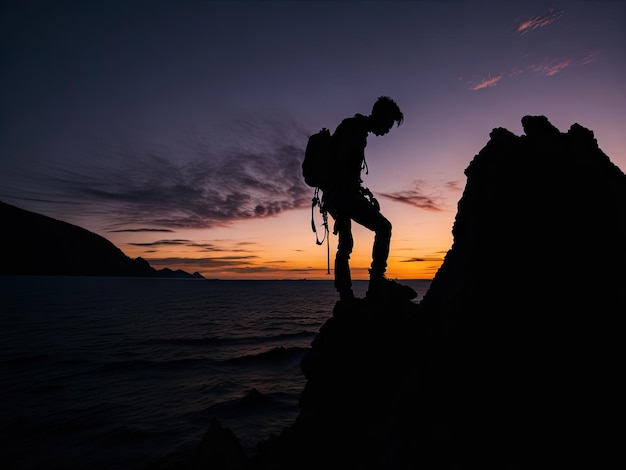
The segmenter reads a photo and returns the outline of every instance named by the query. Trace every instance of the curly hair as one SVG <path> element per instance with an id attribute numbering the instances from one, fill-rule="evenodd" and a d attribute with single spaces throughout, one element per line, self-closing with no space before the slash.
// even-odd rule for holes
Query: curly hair
<path id="1" fill-rule="evenodd" d="M 373 106 L 372 110 L 372 114 L 378 114 L 388 116 L 396 122 L 398 126 L 402 124 L 404 117 L 402 112 L 399 107 L 394 100 L 386 96 L 380 96 L 377 100 Z"/>

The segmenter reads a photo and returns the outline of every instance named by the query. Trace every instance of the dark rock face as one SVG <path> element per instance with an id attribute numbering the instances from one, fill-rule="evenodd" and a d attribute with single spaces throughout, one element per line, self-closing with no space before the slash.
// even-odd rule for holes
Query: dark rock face
<path id="1" fill-rule="evenodd" d="M 274 441 L 270 440 L 259 447 L 259 464 L 267 465 L 266 453 L 271 456 L 272 464 L 284 468 L 312 469 L 317 468 L 394 468 L 408 458 L 415 440 L 424 439 L 432 424 L 431 408 L 426 406 L 428 391 L 423 387 L 430 379 L 430 353 L 433 329 L 431 320 L 420 313 L 419 305 L 406 301 L 394 304 L 378 304 L 362 301 L 354 305 L 337 303 L 332 317 L 326 322 L 313 342 L 311 352 L 302 360 L 301 367 L 308 381 L 300 399 L 302 410 L 294 425 Z"/>
<path id="2" fill-rule="evenodd" d="M 470 469 L 607 468 L 608 462 L 622 460 L 618 429 L 623 421 L 622 400 L 623 316 L 626 311 L 626 177 L 600 149 L 592 132 L 576 124 L 563 134 L 543 116 L 525 116 L 522 120 L 525 135 L 519 137 L 504 129 L 493 129 L 490 140 L 466 169 L 467 182 L 453 228 L 454 242 L 423 300 L 418 304 L 409 302 L 381 305 L 364 301 L 351 305 L 336 304 L 333 315 L 320 330 L 301 366 L 308 381 L 301 397 L 301 414 L 289 429 L 259 444 L 258 454 L 230 468 L 287 469 L 349 468 L 362 469 Z"/>
<path id="3" fill-rule="evenodd" d="M 131 259 L 107 239 L 80 227 L 0 202 L 0 218 L 3 228 L 0 232 L 0 245 L 5 249 L 0 265 L 0 274 L 9 275 L 57 275 L 112 276 L 171 277 L 188 277 L 203 278 L 199 273 L 189 274 L 183 271 L 157 270 L 150 266 L 148 262 L 142 258 Z"/>
<path id="4" fill-rule="evenodd" d="M 455 447 L 465 449 L 465 465 L 520 463 L 532 468 L 568 463 L 598 462 L 610 454 L 614 434 L 601 422 L 617 412 L 618 397 L 625 391 L 615 373 L 620 367 L 623 354 L 621 335 L 626 302 L 626 177 L 598 147 L 592 132 L 575 123 L 567 133 L 561 133 L 542 116 L 526 116 L 521 120 L 526 135 L 518 137 L 503 129 L 493 129 L 491 139 L 466 169 L 467 183 L 453 228 L 454 243 L 420 306 L 440 319 L 441 339 L 435 351 L 443 396 L 450 403 L 448 424 L 457 437 Z"/>

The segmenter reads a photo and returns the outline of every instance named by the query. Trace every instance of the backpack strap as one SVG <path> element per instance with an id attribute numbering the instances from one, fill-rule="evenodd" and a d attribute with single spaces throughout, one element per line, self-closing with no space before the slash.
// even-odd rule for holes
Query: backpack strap
<path id="1" fill-rule="evenodd" d="M 323 244 L 324 241 L 327 236 L 329 230 L 328 225 L 327 211 L 323 207 L 321 201 L 319 197 L 319 187 L 316 187 L 314 193 L 312 200 L 311 213 L 311 224 L 312 230 L 316 236 L 316 244 L 319 245 Z M 324 234 L 320 241 L 318 234 L 314 218 L 314 210 L 316 206 L 319 206 L 319 210 L 322 215 L 323 221 L 324 230 Z"/>
<path id="2" fill-rule="evenodd" d="M 316 236 L 316 245 L 322 245 L 325 239 L 327 244 L 327 274 L 330 274 L 330 260 L 329 237 L 328 216 L 328 212 L 324 207 L 319 197 L 319 192 L 320 188 L 316 186 L 312 200 L 311 213 L 311 225 L 312 229 Z M 316 206 L 319 206 L 319 211 L 321 212 L 323 220 L 324 234 L 321 240 L 319 238 L 316 227 L 314 217 L 314 210 Z"/>

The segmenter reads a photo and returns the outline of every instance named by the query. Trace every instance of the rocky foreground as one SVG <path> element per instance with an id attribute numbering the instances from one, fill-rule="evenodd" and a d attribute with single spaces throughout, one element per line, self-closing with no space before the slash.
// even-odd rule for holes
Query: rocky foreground
<path id="1" fill-rule="evenodd" d="M 245 455 L 234 435 L 215 420 L 186 469 L 486 469 L 611 468 L 623 460 L 620 428 L 623 422 L 623 320 L 626 304 L 626 177 L 599 148 L 592 131 L 574 123 L 567 132 L 560 132 L 544 116 L 525 116 L 522 120 L 525 135 L 517 136 L 502 128 L 492 130 L 489 141 L 466 169 L 467 182 L 453 228 L 454 242 L 425 297 L 420 302 L 336 304 L 331 317 L 321 329 L 301 366 L 308 381 L 301 397 L 301 411 L 295 422 L 280 435 L 259 443 L 256 455 Z"/>

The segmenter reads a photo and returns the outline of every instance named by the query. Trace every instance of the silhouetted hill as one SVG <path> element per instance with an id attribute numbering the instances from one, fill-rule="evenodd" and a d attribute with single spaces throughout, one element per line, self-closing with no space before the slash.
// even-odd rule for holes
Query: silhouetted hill
<path id="1" fill-rule="evenodd" d="M 525 135 L 517 136 L 502 128 L 492 130 L 489 141 L 466 169 L 467 182 L 453 227 L 454 242 L 422 302 L 378 305 L 363 301 L 351 305 L 338 302 L 300 365 L 308 381 L 301 397 L 301 412 L 291 427 L 259 444 L 257 455 L 245 456 L 233 434 L 214 421 L 187 469 L 313 469 L 328 468 L 401 470 L 410 469 L 507 469 L 608 468 L 622 460 L 621 424 L 623 420 L 623 318 L 626 306 L 626 177 L 599 148 L 592 131 L 575 124 L 563 134 L 543 116 L 525 116 L 522 120 Z"/>
<path id="2" fill-rule="evenodd" d="M 190 274 L 180 270 L 174 271 L 169 269 L 157 270 L 150 266 L 148 262 L 142 258 L 131 259 L 112 243 L 103 237 L 80 227 L 45 216 L 28 211 L 0 202 L 0 219 L 3 227 L 0 237 L 0 245 L 4 251 L 0 266 L 0 274 L 11 275 L 71 275 L 94 276 L 121 276 L 203 278 L 199 273 Z"/>

